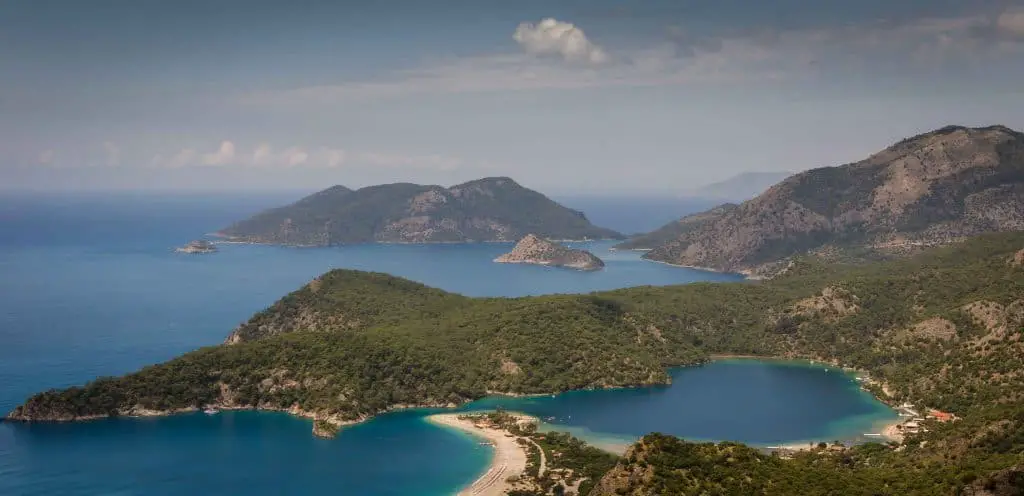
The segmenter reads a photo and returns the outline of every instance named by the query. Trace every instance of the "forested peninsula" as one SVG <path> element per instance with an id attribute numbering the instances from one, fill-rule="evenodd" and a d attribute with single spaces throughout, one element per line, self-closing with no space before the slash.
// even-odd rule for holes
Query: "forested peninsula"
<path id="1" fill-rule="evenodd" d="M 171 412 L 208 406 L 288 410 L 337 425 L 409 405 L 452 405 L 496 393 L 551 393 L 575 389 L 631 386 L 666 383 L 668 367 L 702 363 L 712 354 L 740 354 L 821 360 L 866 371 L 876 381 L 875 394 L 892 403 L 907 401 L 953 413 L 960 419 L 909 437 L 901 447 L 871 444 L 835 453 L 807 453 L 790 460 L 763 462 L 742 445 L 698 445 L 648 436 L 608 475 L 641 474 L 600 494 L 701 494 L 710 492 L 772 494 L 947 494 L 963 488 L 993 486 L 1020 476 L 1014 467 L 1024 463 L 1024 233 L 983 235 L 948 247 L 931 249 L 907 259 L 857 265 L 827 264 L 814 257 L 797 257 L 784 274 L 770 281 L 635 288 L 589 294 L 510 298 L 468 298 L 383 274 L 337 270 L 326 273 L 257 314 L 233 332 L 225 344 L 204 348 L 123 377 L 98 379 L 86 385 L 36 394 L 6 417 L 13 421 L 68 421 L 108 416 Z"/>

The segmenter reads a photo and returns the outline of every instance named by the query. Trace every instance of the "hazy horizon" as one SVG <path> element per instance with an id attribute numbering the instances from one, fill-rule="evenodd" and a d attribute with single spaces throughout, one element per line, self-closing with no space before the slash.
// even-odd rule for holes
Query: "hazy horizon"
<path id="1" fill-rule="evenodd" d="M 411 0 L 388 0 L 362 5 L 314 0 L 287 3 L 267 0 L 148 2 L 39 0 L 8 5 L 0 24 L 0 191 L 314 191 L 339 183 L 353 188 L 392 182 L 451 185 L 482 177 L 506 176 L 548 195 L 676 195 L 747 172 L 797 171 L 858 161 L 904 138 L 948 125 L 1024 127 L 1024 0 L 913 0 L 905 2 L 824 0 L 809 6 L 797 0 L 752 4 L 738 0 L 653 1 L 626 5 L 610 0 L 488 2 L 452 0 L 428 6 Z"/>

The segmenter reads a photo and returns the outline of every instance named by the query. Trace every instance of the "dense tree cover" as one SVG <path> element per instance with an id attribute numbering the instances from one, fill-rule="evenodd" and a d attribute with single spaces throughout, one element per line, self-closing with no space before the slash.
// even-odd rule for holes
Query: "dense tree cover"
<path id="1" fill-rule="evenodd" d="M 606 474 L 590 496 L 746 495 L 810 496 L 841 495 L 845 496 L 973 494 L 965 491 L 965 486 L 991 477 L 994 472 L 1021 462 L 1021 456 L 1005 455 L 974 456 L 954 463 L 924 459 L 877 444 L 859 446 L 852 449 L 834 449 L 823 447 L 786 458 L 735 443 L 689 443 L 678 438 L 661 434 L 649 434 L 634 446 L 617 466 Z M 1024 472 L 1017 468 L 1016 490 L 1024 489 Z M 1005 496 L 1021 494 L 1017 492 L 978 493 Z"/>
<path id="2" fill-rule="evenodd" d="M 465 298 L 381 274 L 334 270 L 270 307 L 240 329 L 249 331 L 239 344 L 205 348 L 121 378 L 101 378 L 84 386 L 35 395 L 13 415 L 22 419 L 69 419 L 82 416 L 122 414 L 136 407 L 162 410 L 220 404 L 302 409 L 356 419 L 402 404 L 441 404 L 477 398 L 490 392 L 537 393 L 582 388 L 654 383 L 666 380 L 665 367 L 698 362 L 713 354 L 749 354 L 827 360 L 864 370 L 888 388 L 893 402 L 907 401 L 956 413 L 960 420 L 931 426 L 928 433 L 911 436 L 899 451 L 878 444 L 858 447 L 839 454 L 807 454 L 787 460 L 754 457 L 737 446 L 685 448 L 685 458 L 715 458 L 723 448 L 739 456 L 752 488 L 765 488 L 766 494 L 787 494 L 778 488 L 793 487 L 791 494 L 827 494 L 821 476 L 836 480 L 836 494 L 904 494 L 942 494 L 990 476 L 993 471 L 1024 462 L 1024 267 L 1011 261 L 1024 246 L 1024 232 L 983 236 L 955 246 L 932 250 L 910 259 L 858 265 L 823 264 L 813 259 L 798 260 L 783 277 L 768 282 L 632 288 L 601 293 L 518 298 Z M 708 473 L 694 469 L 679 484 L 731 484 L 728 473 Z M 768 484 L 754 467 L 768 467 L 774 475 Z M 674 454 L 676 446 L 667 441 L 658 443 Z"/>
<path id="3" fill-rule="evenodd" d="M 591 224 L 582 213 L 565 207 L 537 192 L 521 186 L 510 178 L 498 177 L 481 179 L 450 187 L 401 183 L 371 186 L 352 191 L 339 185 L 317 193 L 290 205 L 266 211 L 227 227 L 220 233 L 234 240 L 262 243 L 319 246 L 352 243 L 413 241 L 422 242 L 440 242 L 514 240 L 531 233 L 547 238 L 564 239 L 584 239 L 622 238 L 620 234 Z"/>

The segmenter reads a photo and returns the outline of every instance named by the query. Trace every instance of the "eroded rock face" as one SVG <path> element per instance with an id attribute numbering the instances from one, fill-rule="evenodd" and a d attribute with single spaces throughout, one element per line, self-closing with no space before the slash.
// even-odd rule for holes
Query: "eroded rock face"
<path id="1" fill-rule="evenodd" d="M 657 261 L 736 272 L 751 271 L 762 265 L 829 245 L 865 247 L 895 253 L 952 242 L 985 232 L 1024 230 L 1024 134 L 1002 126 L 975 128 L 952 126 L 904 140 L 862 161 L 847 165 L 810 170 L 787 178 L 759 196 L 687 230 L 678 229 L 675 237 L 654 247 L 646 256 Z"/>
<path id="2" fill-rule="evenodd" d="M 621 495 L 640 496 L 653 495 L 653 493 L 644 489 L 654 477 L 654 467 L 646 463 L 648 446 L 642 440 L 629 448 L 623 457 L 624 461 L 620 463 L 601 478 L 590 494 L 600 496 L 616 496 Z"/>
<path id="3" fill-rule="evenodd" d="M 599 258 L 585 250 L 573 249 L 542 239 L 534 234 L 529 234 L 517 243 L 513 250 L 493 260 L 499 263 L 522 263 L 553 266 L 588 271 L 599 270 L 604 267 L 604 262 Z"/>
<path id="4" fill-rule="evenodd" d="M 836 321 L 843 317 L 854 314 L 860 309 L 858 297 L 845 289 L 833 286 L 828 286 L 818 295 L 797 302 L 792 309 L 792 313 L 807 317 L 820 316 L 827 321 Z"/>

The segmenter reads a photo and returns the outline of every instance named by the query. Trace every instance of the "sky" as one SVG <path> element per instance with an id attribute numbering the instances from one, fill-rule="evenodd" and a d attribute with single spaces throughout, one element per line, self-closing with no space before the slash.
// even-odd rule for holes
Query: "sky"
<path id="1" fill-rule="evenodd" d="M 336 184 L 358 187 L 392 181 L 449 185 L 485 176 L 509 176 L 530 187 L 557 194 L 604 193 L 672 194 L 748 171 L 795 171 L 857 161 L 903 138 L 950 124 L 1024 126 L 1024 0 L 762 0 L 505 0 L 375 0 L 371 1 L 159 0 L 0 0 L 0 190 L 220 190 L 317 189 Z"/>

